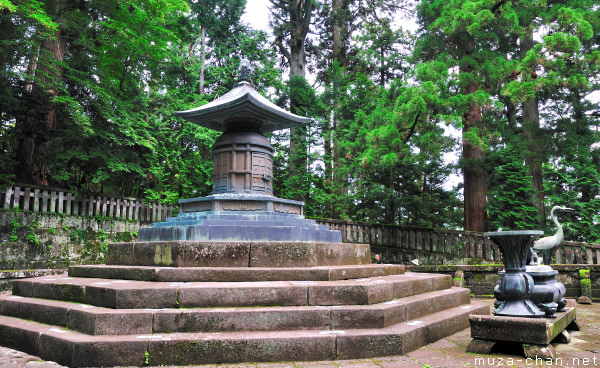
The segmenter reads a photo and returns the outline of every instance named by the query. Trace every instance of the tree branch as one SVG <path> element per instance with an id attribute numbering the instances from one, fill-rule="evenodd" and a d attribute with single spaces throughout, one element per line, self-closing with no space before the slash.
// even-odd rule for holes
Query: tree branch
<path id="1" fill-rule="evenodd" d="M 277 38 L 275 42 L 275 44 L 286 59 L 287 59 L 288 63 L 291 61 L 291 53 L 288 51 L 280 38 Z"/>
<path id="2" fill-rule="evenodd" d="M 501 0 L 501 1 L 497 3 L 492 7 L 491 12 L 495 14 L 499 9 L 500 7 L 509 1 L 510 0 Z"/>
<path id="3" fill-rule="evenodd" d="M 404 140 L 403 144 L 407 144 L 410 139 L 414 134 L 417 124 L 418 120 L 420 116 L 420 112 L 415 118 L 414 122 L 410 128 L 408 133 Z"/>

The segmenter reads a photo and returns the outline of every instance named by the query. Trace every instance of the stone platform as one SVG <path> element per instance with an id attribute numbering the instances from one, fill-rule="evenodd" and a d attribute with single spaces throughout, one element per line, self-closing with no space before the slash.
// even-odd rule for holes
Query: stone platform
<path id="1" fill-rule="evenodd" d="M 580 327 L 576 318 L 576 311 L 573 300 L 569 300 L 570 306 L 563 312 L 556 312 L 556 318 L 530 318 L 484 315 L 470 316 L 471 335 L 473 339 L 467 348 L 468 352 L 483 354 L 491 354 L 498 343 L 507 342 L 513 342 L 521 344 L 524 354 L 527 358 L 556 359 L 556 353 L 554 347 L 550 342 L 559 342 L 568 343 L 570 339 L 568 330 L 580 331 Z"/>
<path id="2" fill-rule="evenodd" d="M 138 240 L 143 242 L 148 241 L 167 241 L 172 240 L 201 241 L 296 241 L 341 243 L 341 232 L 330 230 L 327 225 L 319 225 L 314 220 L 306 219 L 302 216 L 302 208 L 299 204 L 295 213 L 289 210 L 291 203 L 303 203 L 269 196 L 212 194 L 211 196 L 180 201 L 181 208 L 185 209 L 193 205 L 198 205 L 206 203 L 210 209 L 211 203 L 218 208 L 231 208 L 231 211 L 221 210 L 217 211 L 209 210 L 193 212 L 181 212 L 177 217 L 169 218 L 164 222 L 156 223 L 150 228 L 141 228 L 138 233 Z M 236 197 L 236 201 L 231 200 Z"/>
<path id="3" fill-rule="evenodd" d="M 315 242 L 289 242 L 271 241 L 267 242 L 247 241 L 228 242 L 216 241 L 209 242 L 189 241 L 142 241 L 133 243 L 119 243 L 109 244 L 107 255 L 107 265 L 193 267 L 306 267 L 346 265 L 361 265 L 370 263 L 370 246 L 366 244 Z"/>
<path id="4" fill-rule="evenodd" d="M 189 364 L 348 359 L 403 354 L 468 327 L 468 317 L 472 314 L 489 314 L 489 303 L 470 303 L 468 289 L 451 287 L 451 277 L 444 275 L 405 273 L 403 265 L 364 265 L 301 267 L 289 269 L 273 267 L 251 268 L 224 267 L 220 268 L 105 265 L 107 266 L 72 266 L 68 275 L 42 277 L 18 281 L 12 295 L 0 296 L 0 343 L 68 366 L 100 366 L 185 365 Z"/>

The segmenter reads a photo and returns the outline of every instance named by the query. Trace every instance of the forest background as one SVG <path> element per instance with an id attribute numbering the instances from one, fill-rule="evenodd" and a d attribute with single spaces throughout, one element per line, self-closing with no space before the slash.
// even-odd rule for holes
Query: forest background
<path id="1" fill-rule="evenodd" d="M 211 145 L 219 133 L 177 119 L 172 112 L 196 107 L 223 95 L 236 84 L 239 62 L 244 57 L 253 62 L 251 80 L 256 89 L 277 104 L 313 120 L 305 129 L 273 133 L 276 196 L 306 201 L 305 215 L 368 222 L 479 231 L 502 229 L 551 229 L 547 210 L 554 204 L 576 208 L 577 215 L 565 219 L 568 240 L 600 242 L 600 48 L 600 3 L 589 0 L 270 0 L 270 34 L 242 23 L 246 0 L 0 0 L 0 186 L 22 183 L 68 188 L 76 192 L 139 197 L 172 204 L 179 199 L 207 195 L 211 189 Z M 461 157 L 456 163 L 445 158 L 454 151 Z M 453 187 L 449 178 L 459 174 L 463 180 Z M 402 27 L 416 20 L 417 32 Z M 446 132 L 451 130 L 461 132 L 457 138 Z"/>

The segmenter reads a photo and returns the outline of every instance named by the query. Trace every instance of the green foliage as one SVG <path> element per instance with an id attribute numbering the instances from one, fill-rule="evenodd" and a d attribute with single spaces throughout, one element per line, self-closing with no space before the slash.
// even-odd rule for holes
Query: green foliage
<path id="1" fill-rule="evenodd" d="M 490 159 L 493 166 L 489 184 L 488 203 L 489 229 L 494 230 L 501 229 L 506 230 L 529 229 L 535 229 L 539 221 L 539 210 L 532 205 L 532 200 L 535 195 L 531 186 L 532 178 L 526 166 L 518 143 L 510 142 L 508 146 L 492 153 Z"/>
<path id="2" fill-rule="evenodd" d="M 34 245 L 39 245 L 41 242 L 39 238 L 35 232 L 35 227 L 33 226 L 27 226 L 28 231 L 29 231 L 26 237 L 26 241 Z"/>
<path id="3" fill-rule="evenodd" d="M 299 134 L 295 134 L 291 137 L 286 134 L 275 134 L 273 138 L 276 151 L 274 159 L 274 175 L 273 188 L 275 195 L 286 198 L 305 201 L 305 213 L 309 216 L 314 216 L 318 214 L 318 195 L 316 187 L 319 177 L 306 165 L 310 162 L 314 162 L 318 156 L 311 150 L 319 144 L 320 132 L 322 122 L 314 119 L 305 127 L 297 128 Z M 325 110 L 321 102 L 317 97 L 316 92 L 303 77 L 297 76 L 290 79 L 278 103 L 285 103 L 287 99 L 295 101 L 296 113 L 302 116 L 322 116 Z M 281 142 L 292 138 L 297 149 L 291 153 Z M 289 171 L 290 161 L 298 167 L 296 175 L 291 175 Z"/>
<path id="4" fill-rule="evenodd" d="M 598 226 L 600 219 L 600 172 L 598 164 L 592 162 L 587 155 L 577 156 L 560 159 L 555 163 L 545 166 L 545 176 L 549 178 L 546 182 L 546 190 L 548 194 L 548 201 L 550 205 L 559 205 L 574 208 L 576 212 L 576 217 L 563 223 L 565 235 L 564 239 L 594 243 L 600 242 L 600 230 Z"/>
<path id="5" fill-rule="evenodd" d="M 149 2 L 126 1 L 112 2 L 93 0 L 63 9 L 59 18 L 51 2 L 27 0 L 2 4 L 12 11 L 0 13 L 0 33 L 4 42 L 0 44 L 0 61 L 3 65 L 0 81 L 0 185 L 12 184 L 15 179 L 15 157 L 23 148 L 23 142 L 34 134 L 46 149 L 40 156 L 45 162 L 49 184 L 73 189 L 80 192 L 96 192 L 126 196 L 141 196 L 166 203 L 175 203 L 180 196 L 205 195 L 210 189 L 210 148 L 217 134 L 174 118 L 173 111 L 193 108 L 223 94 L 235 84 L 238 64 L 243 54 L 255 63 L 252 78 L 258 89 L 281 85 L 280 73 L 275 67 L 274 51 L 266 47 L 267 34 L 249 29 L 239 22 L 245 5 L 245 0 L 188 2 L 183 0 L 161 0 Z M 43 43 L 58 36 L 65 38 L 64 61 L 60 62 L 51 55 L 43 55 L 37 63 L 38 74 L 47 76 L 31 78 L 26 66 Z M 206 95 L 198 95 L 197 85 L 201 51 L 206 55 L 205 75 Z M 207 29 L 208 41 L 205 49 L 199 51 L 198 44 L 201 26 Z M 49 107 L 55 108 L 57 127 L 49 127 L 45 119 Z M 37 86 L 43 84 L 56 89 L 58 94 L 50 96 Z M 21 93 L 27 83 L 33 83 L 32 93 Z M 44 32 L 31 33 L 38 26 L 44 28 Z M 58 70 L 49 74 L 43 70 Z"/>
<path id="6" fill-rule="evenodd" d="M 12 221 L 11 224 L 11 234 L 10 238 L 12 242 L 14 242 L 18 241 L 18 237 L 17 232 L 20 226 L 20 225 L 18 217 L 15 216 Z"/>
<path id="7" fill-rule="evenodd" d="M 252 30 L 240 22 L 245 0 L 79 1 L 59 10 L 60 2 L 41 0 L 0 0 L 0 187 L 23 179 L 21 165 L 16 163 L 33 138 L 43 152 L 39 154 L 50 185 L 110 195 L 139 196 L 171 205 L 181 198 L 203 196 L 211 192 L 211 146 L 219 134 L 174 117 L 173 111 L 187 110 L 209 102 L 229 91 L 237 82 L 237 70 L 242 56 L 253 61 L 251 82 L 261 93 L 297 114 L 313 118 L 304 130 L 274 133 L 274 195 L 305 201 L 305 215 L 419 226 L 460 227 L 463 219 L 460 201 L 473 198 L 464 185 L 452 189 L 448 179 L 460 169 L 465 177 L 482 179 L 478 195 L 488 190 L 488 228 L 537 228 L 541 222 L 534 183 L 543 166 L 545 206 L 564 205 L 578 209 L 576 217 L 564 219 L 567 240 L 599 241 L 600 161 L 597 102 L 589 97 L 598 92 L 600 69 L 600 11 L 595 0 L 535 1 L 425 0 L 418 2 L 368 1 L 363 2 L 305 1 L 294 7 L 283 1 L 274 1 L 274 44 L 264 32 Z M 416 36 L 396 25 L 401 6 L 415 6 L 420 28 Z M 84 242 L 90 253 L 102 253 L 108 235 L 86 240 L 86 233 L 69 230 L 72 238 Z M 297 69 L 285 84 L 282 77 L 287 67 L 302 60 L 316 81 L 312 86 Z M 64 61 L 46 47 L 53 41 L 64 41 Z M 293 39 L 307 30 L 319 36 L 294 44 Z M 463 155 L 457 166 L 446 159 L 459 151 L 462 144 Z M 201 69 L 204 76 L 204 95 L 199 92 Z M 49 111 L 56 116 L 55 126 L 48 123 Z M 298 55 L 288 55 L 293 45 Z"/>
<path id="8" fill-rule="evenodd" d="M 590 279 L 590 270 L 582 269 L 579 270 L 579 275 L 580 279 Z"/>

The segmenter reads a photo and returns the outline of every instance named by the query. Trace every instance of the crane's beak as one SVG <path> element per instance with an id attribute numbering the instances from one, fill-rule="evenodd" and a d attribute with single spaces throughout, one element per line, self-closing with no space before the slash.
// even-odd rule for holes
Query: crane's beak
<path id="1" fill-rule="evenodd" d="M 571 208 L 564 207 L 563 206 L 562 211 L 574 213 L 572 212 L 578 212 L 575 209 Z"/>

